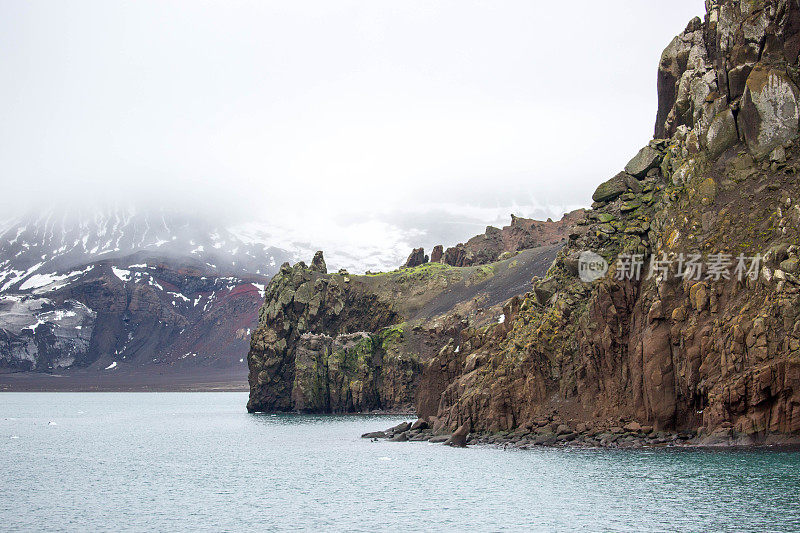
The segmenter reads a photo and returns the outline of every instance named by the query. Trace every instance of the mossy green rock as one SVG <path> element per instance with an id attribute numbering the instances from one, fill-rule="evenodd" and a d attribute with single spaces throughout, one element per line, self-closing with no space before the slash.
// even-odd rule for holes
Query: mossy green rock
<path id="1" fill-rule="evenodd" d="M 639 208 L 642 204 L 640 200 L 630 200 L 632 201 L 624 202 L 620 207 L 620 211 L 624 213 L 633 211 Z"/>
<path id="2" fill-rule="evenodd" d="M 624 229 L 624 233 L 629 234 L 642 234 L 646 232 L 646 231 L 642 226 L 634 225 L 633 226 L 629 226 Z"/>
<path id="3" fill-rule="evenodd" d="M 626 179 L 624 173 L 620 173 L 607 181 L 598 186 L 592 197 L 595 202 L 607 202 L 615 199 L 627 191 Z"/>
<path id="4" fill-rule="evenodd" d="M 616 232 L 616 229 L 610 224 L 600 224 L 602 225 L 598 226 L 598 230 L 606 234 L 612 234 Z"/>
<path id="5" fill-rule="evenodd" d="M 650 146 L 646 146 L 637 153 L 625 167 L 625 171 L 629 174 L 637 178 L 643 178 L 650 169 L 657 168 L 661 160 L 661 153 Z"/>

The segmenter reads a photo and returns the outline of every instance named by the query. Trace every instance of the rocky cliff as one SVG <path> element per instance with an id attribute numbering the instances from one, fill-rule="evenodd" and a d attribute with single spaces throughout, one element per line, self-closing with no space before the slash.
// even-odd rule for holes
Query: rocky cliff
<path id="1" fill-rule="evenodd" d="M 442 245 L 435 246 L 430 256 L 426 256 L 423 248 L 414 249 L 403 267 L 413 267 L 428 262 L 443 263 L 453 266 L 471 266 L 491 263 L 509 257 L 518 251 L 557 244 L 565 241 L 575 225 L 584 215 L 583 208 L 565 214 L 559 221 L 550 220 L 542 221 L 518 217 L 512 214 L 510 225 L 501 228 L 487 226 L 485 233 L 473 237 L 466 242 L 444 249 Z"/>
<path id="2" fill-rule="evenodd" d="M 320 252 L 310 267 L 301 262 L 291 267 L 286 263 L 265 289 L 265 304 L 260 311 L 258 327 L 253 334 L 248 358 L 251 393 L 247 409 L 254 411 L 352 412 L 378 410 L 387 411 L 412 411 L 418 399 L 424 368 L 442 349 L 459 350 L 454 340 L 462 329 L 471 324 L 496 323 L 503 318 L 502 304 L 509 298 L 523 291 L 533 276 L 543 274 L 552 262 L 560 245 L 525 251 L 507 260 L 476 267 L 454 267 L 436 262 L 379 274 L 352 275 L 344 271 L 328 275 Z"/>
<path id="3" fill-rule="evenodd" d="M 800 271 L 798 267 L 800 210 L 799 97 L 800 5 L 793 0 L 708 1 L 705 19 L 695 18 L 665 49 L 658 66 L 658 110 L 654 137 L 619 173 L 596 188 L 592 209 L 586 212 L 549 269 L 502 304 L 502 320 L 482 320 L 476 312 L 444 312 L 458 322 L 423 315 L 415 326 L 426 332 L 429 349 L 418 360 L 421 371 L 414 396 L 417 414 L 437 432 L 450 432 L 461 426 L 475 431 L 607 435 L 612 442 L 623 428 L 680 431 L 700 442 L 771 442 L 800 437 Z M 254 338 L 250 355 L 251 408 L 270 408 L 271 380 L 280 379 L 289 389 L 300 336 L 307 330 L 304 303 L 294 304 L 290 294 L 276 300 L 275 285 Z M 333 320 L 333 330 L 313 321 L 312 334 L 351 334 L 405 319 L 409 295 L 399 288 L 404 270 L 390 278 L 389 298 L 364 306 L 362 289 L 336 301 L 337 317 L 369 316 L 373 323 Z M 283 269 L 282 277 L 305 276 L 306 269 Z M 432 286 L 446 286 L 447 278 L 433 277 Z M 427 297 L 445 300 L 433 290 Z"/>
<path id="4" fill-rule="evenodd" d="M 798 168 L 798 61 L 800 9 L 795 1 L 707 2 L 706 20 L 694 19 L 663 53 L 658 70 L 659 105 L 655 139 L 642 149 L 619 174 L 599 186 L 593 197 L 595 205 L 542 281 L 523 297 L 508 326 L 475 336 L 461 336 L 463 369 L 453 377 L 430 373 L 430 381 L 440 388 L 444 376 L 447 385 L 435 409 L 420 409 L 420 415 L 452 429 L 466 421 L 479 429 L 537 428 L 542 418 L 599 430 L 632 421 L 662 429 L 698 431 L 702 438 L 757 441 L 800 433 L 800 289 L 796 275 L 800 190 L 796 175 Z M 578 276 L 582 251 L 596 252 L 611 265 L 606 275 L 588 284 Z M 685 260 L 697 254 L 706 270 L 687 273 Z M 763 263 L 742 259 L 763 256 Z M 635 263 L 642 276 L 631 274 Z M 710 266 L 725 263 L 727 270 Z"/>

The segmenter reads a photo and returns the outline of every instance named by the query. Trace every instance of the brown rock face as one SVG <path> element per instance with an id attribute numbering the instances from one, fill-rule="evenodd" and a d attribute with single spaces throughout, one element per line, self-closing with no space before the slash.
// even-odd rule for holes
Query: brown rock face
<path id="1" fill-rule="evenodd" d="M 564 215 L 560 221 L 540 221 L 511 216 L 511 224 L 501 229 L 489 226 L 484 234 L 476 236 L 465 243 L 461 243 L 445 250 L 442 260 L 445 264 L 456 266 L 468 266 L 486 264 L 502 259 L 504 254 L 509 254 L 522 250 L 555 244 L 565 241 L 575 226 L 583 217 L 584 210 L 577 210 Z"/>
<path id="2" fill-rule="evenodd" d="M 428 258 L 425 254 L 423 248 L 415 248 L 409 256 L 403 267 L 408 268 L 412 268 L 423 264 L 428 262 Z"/>
<path id="3" fill-rule="evenodd" d="M 467 438 L 470 431 L 470 427 L 469 422 L 458 427 L 451 437 L 443 444 L 455 447 L 466 447 L 467 443 Z"/>
<path id="4" fill-rule="evenodd" d="M 327 268 L 322 251 L 317 251 L 314 256 L 310 267 L 312 271 L 318 272 L 323 274 L 327 274 Z"/>
<path id="5" fill-rule="evenodd" d="M 436 245 L 433 249 L 431 255 L 430 261 L 433 263 L 441 263 L 443 258 L 443 245 Z"/>
<path id="6" fill-rule="evenodd" d="M 344 299 L 335 316 L 382 317 L 403 322 L 402 353 L 417 353 L 420 369 L 415 393 L 417 414 L 438 434 L 539 428 L 545 441 L 573 434 L 571 428 L 589 428 L 615 435 L 640 429 L 695 432 L 712 440 L 723 434 L 747 443 L 800 438 L 800 185 L 800 149 L 795 118 L 800 21 L 798 2 L 783 0 L 729 1 L 709 1 L 705 21 L 696 18 L 666 49 L 660 61 L 657 136 L 633 158 L 609 195 L 601 194 L 591 210 L 580 215 L 550 267 L 524 278 L 513 264 L 530 252 L 483 266 L 453 268 L 447 265 L 477 265 L 519 248 L 541 223 L 514 218 L 507 229 L 488 228 L 485 234 L 444 252 L 444 262 L 369 278 L 372 289 Z M 263 404 L 294 369 L 281 370 L 299 344 L 291 328 L 308 320 L 289 314 L 293 299 L 274 290 L 264 313 L 284 318 L 258 329 L 251 354 L 251 408 Z M 315 334 L 348 333 L 332 315 Z M 699 254 L 700 272 L 687 269 L 693 254 Z M 259 339 L 285 344 L 264 351 Z M 364 300 L 370 293 L 380 295 L 372 304 Z"/>
<path id="7" fill-rule="evenodd" d="M 632 427 L 631 419 L 649 428 L 699 431 L 701 435 L 735 434 L 755 442 L 800 435 L 800 282 L 793 256 L 800 248 L 800 185 L 794 173 L 800 169 L 796 115 L 798 31 L 800 19 L 797 2 L 779 1 L 709 2 L 706 20 L 695 19 L 665 50 L 659 66 L 659 108 L 655 139 L 628 164 L 627 173 L 641 178 L 639 190 L 620 178 L 603 189 L 548 273 L 504 315 L 504 322 L 479 331 L 464 329 L 456 342 L 461 351 L 443 350 L 423 373 L 418 415 L 432 418 L 433 427 L 454 429 L 466 424 L 479 431 L 535 427 L 538 419 L 561 419 L 597 428 Z M 594 281 L 583 281 L 579 257 L 583 249 L 597 253 L 610 264 L 609 272 Z M 706 266 L 699 277 L 678 276 L 678 255 L 700 253 Z M 707 268 L 716 253 L 730 260 L 727 275 L 715 275 Z M 762 265 L 743 264 L 742 276 L 735 275 L 739 255 L 764 257 Z M 623 257 L 638 257 L 641 276 L 630 275 Z M 664 269 L 659 264 L 666 256 L 672 260 Z"/>

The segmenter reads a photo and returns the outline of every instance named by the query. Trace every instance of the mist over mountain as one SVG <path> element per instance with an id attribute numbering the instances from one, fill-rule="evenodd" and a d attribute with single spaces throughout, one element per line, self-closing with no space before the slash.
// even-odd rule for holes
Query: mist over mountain
<path id="1" fill-rule="evenodd" d="M 19 217 L 8 222 L 0 237 L 0 281 L 0 289 L 7 290 L 34 273 L 41 275 L 55 272 L 100 260 L 113 260 L 134 255 L 143 261 L 172 259 L 188 266 L 209 268 L 223 274 L 271 274 L 284 261 L 294 257 L 290 252 L 270 246 L 264 242 L 246 241 L 221 224 L 198 214 L 186 214 L 176 210 L 156 209 L 138 209 L 130 207 L 116 207 L 71 209 L 63 207 L 44 210 Z"/>
<path id="2" fill-rule="evenodd" d="M 20 2 L 2 6 L 0 48 L 14 52 L 0 55 L 0 68 L 12 82 L 0 87 L 4 128 L 0 129 L 1 217 L 23 215 L 47 202 L 84 209 L 125 200 L 142 209 L 184 210 L 214 222 L 210 226 L 238 226 L 263 245 L 297 252 L 308 261 L 316 249 L 324 249 L 331 269 L 380 270 L 399 264 L 414 246 L 454 245 L 484 231 L 486 226 L 508 224 L 511 214 L 544 220 L 590 204 L 590 192 L 598 179 L 614 171 L 651 131 L 655 65 L 673 30 L 704 8 L 701 0 L 674 3 L 580 2 L 565 40 L 561 5 L 511 1 L 507 4 L 444 2 L 386 6 L 382 3 L 332 3 L 312 0 L 301 4 L 239 3 L 228 5 L 190 2 L 171 4 L 87 2 L 68 6 Z M 652 18 L 664 22 L 656 27 L 639 24 Z"/>

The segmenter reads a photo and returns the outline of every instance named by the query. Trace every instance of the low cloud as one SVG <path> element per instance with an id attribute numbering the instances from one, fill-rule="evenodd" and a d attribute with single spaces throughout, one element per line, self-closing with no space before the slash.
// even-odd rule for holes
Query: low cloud
<path id="1" fill-rule="evenodd" d="M 349 268 L 384 268 L 403 259 L 413 245 L 454 244 L 484 230 L 487 224 L 507 224 L 510 215 L 558 218 L 563 212 L 588 204 L 595 185 L 616 173 L 651 135 L 656 104 L 655 72 L 660 52 L 693 16 L 703 13 L 702 0 L 660 3 L 586 0 L 569 5 L 522 2 L 361 2 L 233 3 L 162 2 L 53 4 L 5 2 L 0 10 L 0 67 L 10 82 L 0 86 L 0 177 L 0 219 L 53 202 L 71 207 L 122 202 L 199 213 L 233 226 L 255 225 L 276 244 L 325 249 L 330 263 Z"/>

